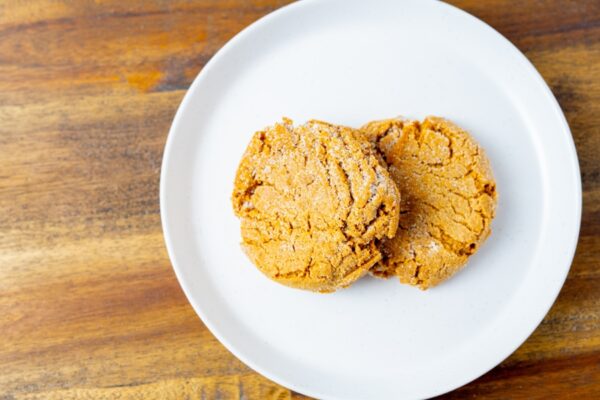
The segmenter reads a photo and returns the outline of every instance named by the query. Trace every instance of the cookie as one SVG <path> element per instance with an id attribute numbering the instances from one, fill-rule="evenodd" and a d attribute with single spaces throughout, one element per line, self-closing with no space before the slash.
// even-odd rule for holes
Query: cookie
<path id="1" fill-rule="evenodd" d="M 400 223 L 396 236 L 382 243 L 383 258 L 373 269 L 373 274 L 382 277 L 397 276 L 401 282 L 427 289 L 440 283 L 459 271 L 471 255 L 475 253 L 490 233 L 490 224 L 494 217 L 497 196 L 496 187 L 489 163 L 483 151 L 469 134 L 451 122 L 438 117 L 428 117 L 422 122 L 394 119 L 370 122 L 360 129 L 374 143 L 389 165 L 389 171 L 402 194 Z"/>
<path id="2" fill-rule="evenodd" d="M 377 240 L 393 237 L 397 230 L 399 214 L 400 194 L 387 170 L 378 160 L 375 148 L 358 130 L 313 120 L 294 128 L 291 120 L 286 119 L 254 135 L 240 163 L 235 180 L 232 201 L 234 212 L 241 220 L 242 247 L 253 263 L 268 277 L 284 285 L 320 292 L 331 292 L 351 284 L 362 276 L 381 259 Z"/>

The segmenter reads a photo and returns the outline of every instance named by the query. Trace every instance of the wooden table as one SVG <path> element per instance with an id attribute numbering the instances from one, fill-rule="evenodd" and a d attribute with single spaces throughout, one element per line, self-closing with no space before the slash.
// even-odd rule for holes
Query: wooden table
<path id="1" fill-rule="evenodd" d="M 298 399 L 305 398 L 265 379 L 242 364 L 211 335 L 192 310 L 175 279 L 163 243 L 159 216 L 158 187 L 162 151 L 172 118 L 189 84 L 214 52 L 243 27 L 287 2 L 278 0 L 186 1 L 136 1 L 78 2 L 39 0 L 0 2 L 0 399 L 182 399 Z M 600 0 L 561 1 L 457 0 L 452 2 L 489 23 L 524 51 L 548 82 L 567 115 L 579 153 L 584 191 L 583 221 L 577 254 L 566 284 L 551 311 L 529 340 L 496 369 L 444 398 L 600 398 Z"/>

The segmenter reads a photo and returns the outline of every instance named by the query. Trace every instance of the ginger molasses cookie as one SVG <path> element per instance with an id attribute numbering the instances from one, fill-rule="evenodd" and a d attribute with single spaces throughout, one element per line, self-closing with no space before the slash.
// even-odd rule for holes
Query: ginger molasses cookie
<path id="1" fill-rule="evenodd" d="M 255 133 L 239 165 L 232 195 L 232 202 L 235 213 L 241 220 L 242 245 L 250 260 L 269 278 L 289 286 L 321 292 L 330 292 L 349 285 L 365 274 L 382 257 L 378 247 L 378 239 L 394 237 L 398 225 L 400 194 L 387 170 L 379 161 L 374 147 L 358 130 L 314 120 L 294 128 L 291 120 L 285 118 L 282 122 Z"/>
<path id="2" fill-rule="evenodd" d="M 375 275 L 385 277 L 398 276 L 401 282 L 417 286 L 424 289 L 437 285 L 460 270 L 470 255 L 474 254 L 490 233 L 490 225 L 495 213 L 496 199 L 496 187 L 488 161 L 483 151 L 469 134 L 451 122 L 438 117 L 428 117 L 422 122 L 394 119 L 370 122 L 361 129 L 382 154 L 389 165 L 389 171 L 402 193 L 400 222 L 396 236 L 382 243 L 383 259 L 371 270 Z"/>

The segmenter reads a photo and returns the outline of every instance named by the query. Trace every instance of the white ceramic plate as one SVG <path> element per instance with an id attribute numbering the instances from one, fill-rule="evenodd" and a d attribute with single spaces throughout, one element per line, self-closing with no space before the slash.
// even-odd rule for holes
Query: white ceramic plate
<path id="1" fill-rule="evenodd" d="M 580 178 L 575 150 L 567 123 L 551 91 L 525 57 L 503 37 L 481 21 L 444 3 L 432 1 L 369 1 L 327 0 L 300 2 L 284 8 L 251 25 L 220 50 L 197 77 L 178 110 L 167 141 L 161 175 L 161 215 L 168 250 L 179 281 L 193 307 L 214 335 L 236 356 L 263 375 L 298 392 L 323 399 L 425 398 L 452 390 L 480 376 L 513 352 L 532 332 L 550 308 L 567 275 L 577 241 L 581 206 Z M 400 114 L 417 119 L 429 114 L 448 117 L 471 132 L 489 154 L 501 196 L 492 235 L 461 273 L 437 288 L 424 292 L 393 280 L 383 281 L 368 277 L 345 290 L 326 296 L 283 287 L 264 277 L 240 251 L 239 225 L 231 209 L 229 198 L 238 162 L 253 132 L 288 115 L 299 124 L 312 117 L 351 126 Z"/>

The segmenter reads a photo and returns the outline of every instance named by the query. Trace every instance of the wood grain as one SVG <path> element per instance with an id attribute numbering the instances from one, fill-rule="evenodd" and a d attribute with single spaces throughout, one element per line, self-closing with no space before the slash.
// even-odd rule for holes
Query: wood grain
<path id="1" fill-rule="evenodd" d="M 254 373 L 223 348 L 197 318 L 179 288 L 164 248 L 159 217 L 158 184 L 162 151 L 172 117 L 191 80 L 218 48 L 245 26 L 288 1 L 265 0 L 243 1 L 65 1 L 38 0 L 0 2 L 0 399 L 291 399 L 304 398 Z M 566 398 L 600 398 L 600 2 L 593 0 L 542 0 L 518 2 L 507 0 L 452 0 L 454 4 L 486 21 L 522 49 L 548 82 L 567 115 L 579 153 L 584 193 L 583 223 L 576 257 L 564 288 L 549 314 L 528 341 L 501 365 L 474 382 L 442 397 L 499 399 Z"/>

